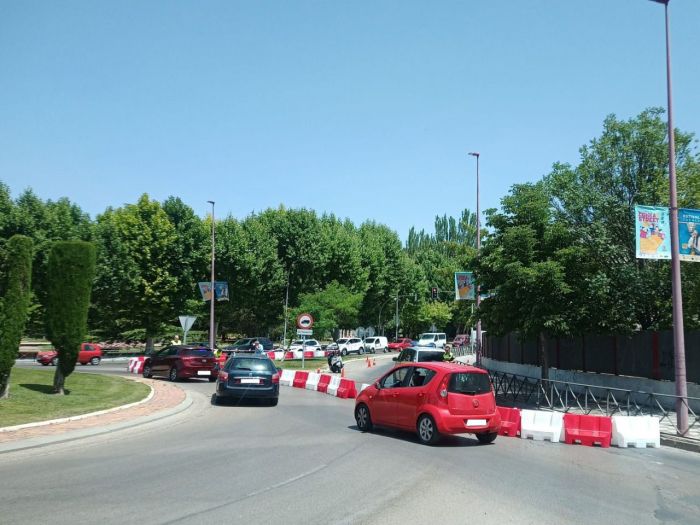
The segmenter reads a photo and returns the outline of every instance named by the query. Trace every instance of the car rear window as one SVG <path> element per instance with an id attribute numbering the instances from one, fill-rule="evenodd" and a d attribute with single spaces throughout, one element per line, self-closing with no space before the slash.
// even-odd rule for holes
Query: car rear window
<path id="1" fill-rule="evenodd" d="M 233 358 L 229 364 L 228 369 L 231 370 L 236 370 L 265 371 L 274 372 L 275 368 L 272 362 L 267 359 L 245 358 Z"/>
<path id="2" fill-rule="evenodd" d="M 200 348 L 198 349 L 182 349 L 179 353 L 179 355 L 183 356 L 206 357 L 214 357 L 212 351 L 207 348 Z"/>
<path id="3" fill-rule="evenodd" d="M 426 362 L 443 361 L 444 352 L 440 351 L 419 351 L 417 361 L 420 362 Z"/>
<path id="4" fill-rule="evenodd" d="M 474 395 L 487 393 L 491 391 L 491 387 L 488 375 L 484 373 L 475 373 L 465 372 L 463 373 L 455 373 L 451 374 L 448 390 L 450 392 Z"/>

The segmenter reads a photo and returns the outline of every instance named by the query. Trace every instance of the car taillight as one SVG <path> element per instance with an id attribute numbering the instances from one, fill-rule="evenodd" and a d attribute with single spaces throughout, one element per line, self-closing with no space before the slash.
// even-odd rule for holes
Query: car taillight
<path id="1" fill-rule="evenodd" d="M 228 380 L 228 376 L 229 376 L 228 372 L 224 371 L 219 371 L 218 378 L 222 381 L 224 382 Z"/>
<path id="2" fill-rule="evenodd" d="M 439 387 L 439 393 L 440 397 L 444 400 L 446 400 L 448 395 L 448 391 L 447 389 L 450 376 L 446 375 L 442 381 Z"/>
<path id="3" fill-rule="evenodd" d="M 280 379 L 280 377 L 279 373 L 276 373 L 272 375 L 271 380 L 273 384 L 278 384 Z"/>

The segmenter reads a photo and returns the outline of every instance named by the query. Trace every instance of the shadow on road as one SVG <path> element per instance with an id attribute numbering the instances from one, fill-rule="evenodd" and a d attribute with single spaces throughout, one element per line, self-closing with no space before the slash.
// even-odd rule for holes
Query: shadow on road
<path id="1" fill-rule="evenodd" d="M 250 398 L 220 398 L 217 403 L 215 394 L 212 394 L 210 401 L 212 406 L 229 406 L 252 407 L 259 406 L 272 408 L 272 401 L 268 399 Z"/>
<path id="2" fill-rule="evenodd" d="M 471 435 L 442 435 L 440 440 L 436 446 L 452 448 L 457 447 L 475 447 L 486 446 L 479 443 L 476 437 Z M 375 427 L 370 433 L 384 437 L 417 444 L 421 444 L 417 436 L 413 433 L 406 431 L 384 428 Z M 359 428 L 355 425 L 351 425 L 346 428 L 360 432 Z"/>

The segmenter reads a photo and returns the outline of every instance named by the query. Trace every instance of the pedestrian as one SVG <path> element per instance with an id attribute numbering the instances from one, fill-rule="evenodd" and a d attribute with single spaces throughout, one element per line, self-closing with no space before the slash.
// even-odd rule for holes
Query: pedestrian
<path id="1" fill-rule="evenodd" d="M 180 338 L 179 340 L 179 335 L 175 335 L 173 339 L 171 340 L 170 344 L 173 345 L 180 345 L 181 343 Z"/>

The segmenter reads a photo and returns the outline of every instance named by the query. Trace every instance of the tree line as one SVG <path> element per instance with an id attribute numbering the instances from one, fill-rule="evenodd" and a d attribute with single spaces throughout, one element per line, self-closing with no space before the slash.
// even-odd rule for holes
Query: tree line
<path id="1" fill-rule="evenodd" d="M 482 254 L 475 254 L 476 216 L 467 209 L 458 217 L 436 216 L 434 232 L 410 230 L 405 246 L 396 232 L 371 220 L 358 225 L 334 215 L 280 206 L 241 219 L 230 216 L 216 221 L 216 279 L 229 282 L 229 302 L 217 302 L 217 334 L 266 335 L 279 339 L 284 328 L 285 303 L 289 321 L 300 311 L 309 311 L 317 318 L 318 337 L 329 337 L 334 329 L 369 325 L 393 335 L 397 296 L 401 334 L 412 336 L 434 325 L 451 333 L 464 332 L 479 314 L 489 334 L 516 332 L 529 339 L 584 333 L 628 333 L 634 330 L 667 328 L 671 322 L 669 262 L 635 259 L 633 205 L 668 205 L 668 169 L 666 127 L 661 109 L 649 109 L 626 122 L 610 115 L 604 122 L 602 135 L 581 148 L 578 165 L 556 164 L 539 182 L 514 185 L 497 208 L 485 211 Z M 101 339 L 145 339 L 149 341 L 176 331 L 178 314 L 198 315 L 197 329 L 208 327 L 208 312 L 195 283 L 209 280 L 211 217 L 200 217 L 177 196 L 158 202 L 143 194 L 136 203 L 108 209 L 93 219 L 67 198 L 43 201 L 29 188 L 13 200 L 6 185 L 0 182 L 0 282 L 7 274 L 6 240 L 17 233 L 33 239 L 31 289 L 25 335 L 41 337 L 47 335 L 48 258 L 53 242 L 80 239 L 96 246 L 96 263 L 88 322 L 90 334 Z M 691 133 L 675 132 L 680 206 L 700 207 L 700 163 Z M 454 302 L 454 271 L 472 270 L 489 297 L 476 314 L 468 301 Z M 685 315 L 689 328 L 700 324 L 700 265 L 683 263 Z M 428 298 L 431 286 L 440 289 L 439 301 Z"/>

